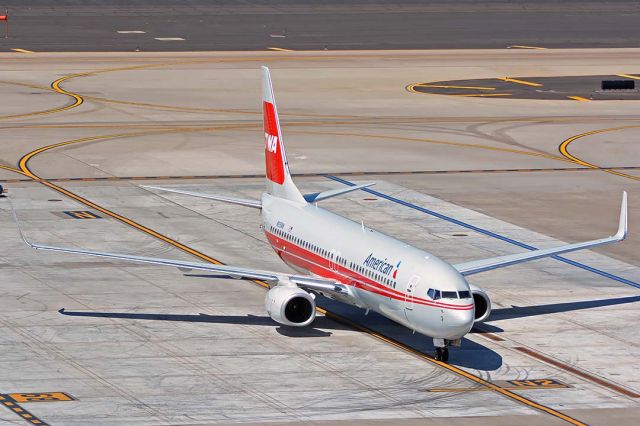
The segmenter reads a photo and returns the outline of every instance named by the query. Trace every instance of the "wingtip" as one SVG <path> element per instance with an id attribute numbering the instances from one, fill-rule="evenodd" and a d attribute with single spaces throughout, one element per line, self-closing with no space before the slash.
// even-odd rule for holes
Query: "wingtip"
<path id="1" fill-rule="evenodd" d="M 11 200 L 12 199 L 9 199 L 9 203 L 14 221 L 20 237 L 25 244 L 32 248 L 36 248 L 30 241 L 29 242 L 23 232 L 22 228 L 17 216 L 15 209 Z"/>
<path id="2" fill-rule="evenodd" d="M 621 241 L 625 239 L 627 235 L 628 227 L 628 219 L 627 212 L 628 208 L 627 199 L 627 192 L 623 190 L 623 195 L 621 205 L 619 224 L 618 230 L 615 237 Z"/>

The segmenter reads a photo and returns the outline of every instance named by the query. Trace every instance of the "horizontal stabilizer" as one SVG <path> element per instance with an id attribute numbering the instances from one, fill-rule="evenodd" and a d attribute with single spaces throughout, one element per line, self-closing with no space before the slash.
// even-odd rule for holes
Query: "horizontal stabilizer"
<path id="1" fill-rule="evenodd" d="M 261 209 L 261 202 L 257 200 L 251 200 L 234 198 L 226 196 L 210 194 L 174 189 L 152 186 L 142 185 L 139 187 L 146 189 L 152 189 L 196 197 L 214 200 L 234 204 L 241 205 L 254 208 Z"/>
<path id="2" fill-rule="evenodd" d="M 365 184 L 357 185 L 344 188 L 340 188 L 333 190 L 309 194 L 304 195 L 305 200 L 310 203 L 313 203 L 330 198 L 348 193 L 353 191 L 358 190 L 375 185 L 375 183 L 367 183 Z"/>
<path id="3" fill-rule="evenodd" d="M 454 265 L 454 266 L 461 274 L 465 276 L 512 265 L 556 255 L 618 242 L 624 240 L 627 235 L 627 194 L 625 190 L 623 194 L 617 232 L 612 236 L 600 239 L 545 249 L 532 250 L 527 252 L 473 261 Z"/>

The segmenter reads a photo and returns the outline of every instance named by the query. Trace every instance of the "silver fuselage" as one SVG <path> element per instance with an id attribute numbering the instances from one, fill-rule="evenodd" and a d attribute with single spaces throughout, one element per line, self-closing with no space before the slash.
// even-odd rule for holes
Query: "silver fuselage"
<path id="1" fill-rule="evenodd" d="M 262 200 L 262 219 L 265 233 L 272 247 L 285 263 L 299 271 L 335 280 L 349 286 L 358 301 L 358 306 L 375 311 L 411 329 L 430 337 L 452 340 L 459 339 L 471 330 L 474 319 L 474 308 L 473 299 L 446 298 L 432 299 L 427 293 L 429 289 L 438 289 L 441 293 L 450 292 L 470 291 L 469 285 L 461 274 L 449 264 L 431 254 L 326 210 L 314 204 L 301 204 L 264 194 Z"/>

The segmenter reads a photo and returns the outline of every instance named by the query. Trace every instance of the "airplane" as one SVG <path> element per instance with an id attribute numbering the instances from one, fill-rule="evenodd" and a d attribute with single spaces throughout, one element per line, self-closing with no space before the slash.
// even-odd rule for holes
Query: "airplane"
<path id="1" fill-rule="evenodd" d="M 267 240 L 277 255 L 297 273 L 292 274 L 223 265 L 120 254 L 38 244 L 27 240 L 18 225 L 23 241 L 34 249 L 95 256 L 104 258 L 176 267 L 183 271 L 202 270 L 237 279 L 264 281 L 270 285 L 265 300 L 266 311 L 275 322 L 286 326 L 301 327 L 309 326 L 315 319 L 317 294 L 370 311 L 374 311 L 414 331 L 433 339 L 436 360 L 448 363 L 450 346 L 459 346 L 463 337 L 470 331 L 475 323 L 486 320 L 491 312 L 491 300 L 487 292 L 465 280 L 471 275 L 559 254 L 623 241 L 627 234 L 627 193 L 623 193 L 618 229 L 614 236 L 590 241 L 466 262 L 452 265 L 427 252 L 319 207 L 321 201 L 368 187 L 371 183 L 303 195 L 293 181 L 289 169 L 269 69 L 262 66 L 262 99 L 265 146 L 266 190 L 259 201 L 162 187 L 142 186 L 148 190 L 162 191 L 224 202 L 256 209 L 261 212 L 261 224 Z"/>

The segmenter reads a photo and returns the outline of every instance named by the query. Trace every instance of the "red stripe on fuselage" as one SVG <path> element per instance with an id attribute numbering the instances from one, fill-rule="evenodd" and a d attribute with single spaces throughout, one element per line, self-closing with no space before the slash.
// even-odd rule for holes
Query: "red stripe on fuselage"
<path id="1" fill-rule="evenodd" d="M 265 230 L 265 234 L 273 248 L 279 255 L 292 263 L 317 275 L 327 278 L 334 279 L 344 284 L 349 285 L 374 293 L 397 300 L 405 301 L 408 298 L 406 294 L 386 286 L 356 272 L 344 267 L 340 264 L 334 263 L 335 270 L 330 267 L 332 262 L 317 254 L 280 237 Z M 461 310 L 468 310 L 473 309 L 473 304 L 461 305 L 456 305 L 439 302 L 413 296 L 413 303 L 446 309 Z"/>

